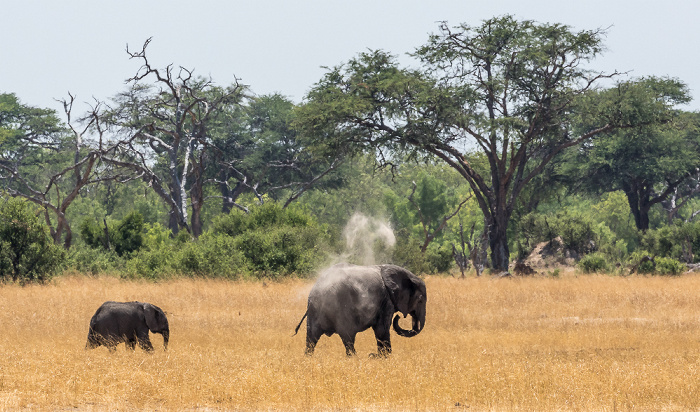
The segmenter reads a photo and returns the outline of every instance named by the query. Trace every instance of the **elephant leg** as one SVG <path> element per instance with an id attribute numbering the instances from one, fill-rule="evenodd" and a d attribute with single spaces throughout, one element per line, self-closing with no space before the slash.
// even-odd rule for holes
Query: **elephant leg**
<path id="1" fill-rule="evenodd" d="M 100 344 L 98 339 L 93 333 L 89 333 L 87 339 L 87 340 L 85 348 L 86 350 L 91 349 L 93 349 L 99 346 Z"/>
<path id="2" fill-rule="evenodd" d="M 379 325 L 373 327 L 377 344 L 378 351 L 377 356 L 386 357 L 390 355 L 392 351 L 391 347 L 390 336 L 390 330 L 388 324 L 386 327 Z"/>
<path id="3" fill-rule="evenodd" d="M 153 351 L 153 347 L 151 343 L 149 338 L 148 331 L 144 332 L 146 333 L 141 333 L 138 335 L 136 340 L 138 341 L 140 347 L 145 351 L 149 352 Z"/>
<path id="4" fill-rule="evenodd" d="M 313 322 L 310 317 L 307 321 L 307 327 L 306 344 L 305 355 L 309 356 L 313 355 L 316 345 L 323 333 L 317 326 L 313 324 Z"/>
<path id="5" fill-rule="evenodd" d="M 355 356 L 356 355 L 356 351 L 354 347 L 355 339 L 355 335 L 349 335 L 347 336 L 341 336 L 341 339 L 345 347 L 346 351 L 346 355 L 349 357 Z"/>
<path id="6" fill-rule="evenodd" d="M 318 339 L 312 339 L 311 340 L 309 336 L 307 336 L 305 352 L 303 353 L 307 356 L 312 356 L 314 352 Z"/>
<path id="7" fill-rule="evenodd" d="M 132 338 L 133 339 L 125 339 L 125 344 L 127 348 L 128 349 L 134 352 L 136 344 L 136 340 Z"/>

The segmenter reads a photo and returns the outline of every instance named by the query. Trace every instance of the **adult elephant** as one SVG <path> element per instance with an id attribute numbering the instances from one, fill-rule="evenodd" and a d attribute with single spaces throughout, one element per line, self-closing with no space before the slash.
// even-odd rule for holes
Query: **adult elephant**
<path id="1" fill-rule="evenodd" d="M 149 338 L 149 332 L 162 334 L 164 343 L 164 349 L 167 350 L 169 339 L 169 325 L 165 313 L 158 307 L 149 303 L 137 302 L 121 302 L 107 301 L 100 306 L 91 319 L 87 338 L 86 349 L 91 349 L 103 345 L 111 351 L 115 351 L 118 344 L 124 342 L 128 349 L 134 350 L 137 342 L 144 351 L 152 351 L 153 347 Z"/>
<path id="2" fill-rule="evenodd" d="M 394 313 L 399 312 L 405 317 L 410 314 L 413 322 L 411 330 L 404 330 L 399 325 L 399 315 L 394 316 L 393 327 L 399 336 L 412 337 L 420 333 L 425 324 L 427 294 L 424 281 L 404 268 L 393 265 L 361 266 L 346 264 L 338 264 L 322 272 L 309 294 L 307 310 L 295 330 L 295 336 L 306 317 L 307 319 L 306 355 L 312 355 L 318 341 L 323 334 L 330 336 L 335 333 L 340 336 L 349 357 L 356 354 L 354 346 L 356 334 L 371 327 L 375 334 L 379 356 L 386 356 L 391 353 L 390 330 Z"/>

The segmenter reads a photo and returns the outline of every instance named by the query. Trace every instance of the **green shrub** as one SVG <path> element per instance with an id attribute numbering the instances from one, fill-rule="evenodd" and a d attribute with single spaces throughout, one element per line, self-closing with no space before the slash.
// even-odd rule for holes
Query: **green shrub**
<path id="1" fill-rule="evenodd" d="M 172 268 L 178 273 L 185 275 L 191 275 L 218 278 L 236 279 L 248 276 L 250 272 L 249 266 L 242 252 L 238 247 L 235 238 L 225 235 L 204 234 L 198 240 L 184 243 L 173 256 Z"/>
<path id="2" fill-rule="evenodd" d="M 564 246 L 568 249 L 573 250 L 580 254 L 584 254 L 594 251 L 598 239 L 597 235 L 593 229 L 593 223 L 588 219 L 581 216 L 568 214 L 566 212 L 557 216 L 556 225 L 556 231 L 562 239 Z"/>
<path id="3" fill-rule="evenodd" d="M 237 209 L 232 211 L 227 215 L 221 215 L 214 219 L 210 232 L 217 234 L 226 234 L 234 237 L 250 231 L 254 231 L 258 229 L 264 229 L 281 226 L 304 227 L 317 226 L 316 222 L 308 215 L 292 207 L 282 208 L 279 204 L 269 201 L 261 205 L 251 207 L 249 213 L 245 213 Z"/>
<path id="4" fill-rule="evenodd" d="M 120 256 L 133 252 L 141 248 L 143 244 L 143 238 L 144 224 L 143 217 L 140 213 L 133 211 L 127 215 L 116 225 L 112 242 L 116 253 Z"/>
<path id="5" fill-rule="evenodd" d="M 655 260 L 649 252 L 645 250 L 637 250 L 630 255 L 628 262 L 631 267 L 633 271 L 639 274 L 655 274 Z"/>
<path id="6" fill-rule="evenodd" d="M 81 245 L 73 245 L 67 255 L 66 262 L 66 266 L 83 273 L 88 273 L 94 275 L 105 273 L 114 273 L 124 269 L 125 261 L 118 256 L 115 252 L 92 248 Z"/>
<path id="7" fill-rule="evenodd" d="M 85 244 L 92 248 L 99 248 L 108 249 L 106 240 L 104 233 L 104 229 L 97 224 L 94 220 L 89 218 L 83 220 L 80 224 L 79 228 L 79 232 L 83 241 L 85 242 Z"/>
<path id="8" fill-rule="evenodd" d="M 578 263 L 578 267 L 585 273 L 594 273 L 605 272 L 609 270 L 607 259 L 605 255 L 599 252 L 595 252 L 584 256 Z"/>
<path id="9" fill-rule="evenodd" d="M 106 235 L 104 225 L 99 224 L 93 220 L 89 219 L 84 220 L 80 226 L 80 233 L 85 243 L 93 248 L 113 249 L 120 256 L 134 252 L 142 247 L 144 240 L 143 233 L 145 228 L 142 215 L 138 212 L 132 211 L 119 222 L 106 222 L 108 236 Z"/>
<path id="10" fill-rule="evenodd" d="M 449 271 L 451 267 L 455 264 L 451 246 L 446 244 L 438 245 L 431 244 L 426 251 L 426 259 L 430 265 L 431 273 L 445 273 Z"/>
<path id="11" fill-rule="evenodd" d="M 241 263 L 238 268 L 228 270 L 231 275 L 233 270 L 239 270 L 244 273 L 251 272 L 258 276 L 282 276 L 292 274 L 308 274 L 323 257 L 320 247 L 324 234 L 322 228 L 309 216 L 293 208 L 282 208 L 278 203 L 268 202 L 263 205 L 252 207 L 248 214 L 235 210 L 228 215 L 221 216 L 215 220 L 208 234 L 215 239 L 223 234 L 233 239 L 232 243 L 226 243 L 231 255 L 232 261 L 226 264 Z M 216 241 L 221 245 L 222 239 Z"/>
<path id="12" fill-rule="evenodd" d="M 635 251 L 630 257 L 629 262 L 630 265 L 636 273 L 642 274 L 663 275 L 679 275 L 686 269 L 686 265 L 676 259 L 659 256 L 654 257 L 647 252 L 647 251 Z"/>
<path id="13" fill-rule="evenodd" d="M 65 258 L 64 249 L 54 244 L 48 233 L 48 229 L 38 216 L 38 211 L 27 202 L 17 198 L 10 198 L 6 200 L 0 200 L 0 279 L 23 283 L 36 281 L 41 282 L 46 281 L 58 271 Z"/>
<path id="14" fill-rule="evenodd" d="M 436 273 L 447 273 L 454 264 L 451 245 L 447 243 L 441 245 L 435 242 L 431 243 L 423 254 L 421 250 L 422 243 L 418 238 L 410 236 L 407 229 L 398 230 L 396 237 L 397 240 L 392 253 L 391 262 L 404 267 L 417 274 Z"/>
<path id="15" fill-rule="evenodd" d="M 700 222 L 692 222 L 688 223 L 678 223 L 653 230 L 649 230 L 644 233 L 641 238 L 641 247 L 656 256 L 672 258 L 678 260 L 682 260 L 691 263 L 694 258 L 692 252 L 700 249 Z"/>
<path id="16" fill-rule="evenodd" d="M 655 258 L 655 274 L 662 275 L 678 275 L 684 272 L 687 266 L 677 260 L 670 258 L 660 257 Z"/>
<path id="17" fill-rule="evenodd" d="M 123 277 L 130 278 L 144 278 L 153 280 L 168 277 L 174 273 L 172 266 L 174 259 L 175 250 L 179 250 L 175 246 L 174 242 L 169 242 L 158 247 L 148 248 L 143 248 L 131 254 L 126 262 Z"/>
<path id="18" fill-rule="evenodd" d="M 314 264 L 319 258 L 317 251 L 316 244 L 318 233 L 316 229 L 312 228 L 283 226 L 244 232 L 235 238 L 237 247 L 243 254 L 253 270 L 261 275 L 287 275 L 295 273 L 300 274 L 310 273 L 313 269 Z"/>
<path id="19" fill-rule="evenodd" d="M 564 246 L 568 249 L 581 254 L 589 253 L 595 250 L 599 237 L 595 230 L 595 226 L 591 218 L 571 213 L 567 211 L 562 211 L 553 216 L 531 213 L 523 217 L 518 224 L 518 238 L 515 243 L 517 252 L 519 257 L 525 257 L 538 243 L 551 241 L 559 236 Z"/>
<path id="20" fill-rule="evenodd" d="M 430 262 L 426 258 L 425 254 L 420 252 L 421 243 L 418 239 L 408 235 L 408 230 L 404 229 L 399 231 L 396 237 L 397 240 L 393 252 L 391 262 L 398 265 L 406 268 L 416 274 L 429 273 L 433 272 Z"/>

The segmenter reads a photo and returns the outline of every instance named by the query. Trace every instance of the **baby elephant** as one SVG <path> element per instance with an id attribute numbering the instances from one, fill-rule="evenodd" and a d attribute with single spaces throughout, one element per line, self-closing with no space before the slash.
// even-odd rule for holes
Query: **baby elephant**
<path id="1" fill-rule="evenodd" d="M 164 347 L 166 351 L 169 339 L 169 326 L 165 313 L 158 307 L 149 303 L 137 302 L 121 302 L 107 301 L 100 306 L 91 319 L 87 338 L 86 349 L 91 349 L 103 345 L 111 351 L 115 351 L 118 344 L 124 342 L 129 349 L 134 350 L 137 342 L 144 351 L 152 351 L 153 347 L 149 338 L 149 332 L 162 334 L 164 342 Z"/>

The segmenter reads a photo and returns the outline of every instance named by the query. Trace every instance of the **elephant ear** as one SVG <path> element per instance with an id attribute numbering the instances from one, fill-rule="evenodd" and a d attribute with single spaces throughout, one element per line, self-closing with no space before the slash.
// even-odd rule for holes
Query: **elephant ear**
<path id="1" fill-rule="evenodd" d="M 396 310 L 402 313 L 405 317 L 409 311 L 409 302 L 414 288 L 414 284 L 411 278 L 412 274 L 405 269 L 394 265 L 381 265 L 380 270 L 381 276 L 389 295 L 390 299 Z"/>
<path id="2" fill-rule="evenodd" d="M 143 303 L 145 322 L 151 332 L 155 333 L 160 332 L 167 328 L 166 323 L 167 321 L 165 315 L 161 309 L 156 306 L 149 303 Z"/>

